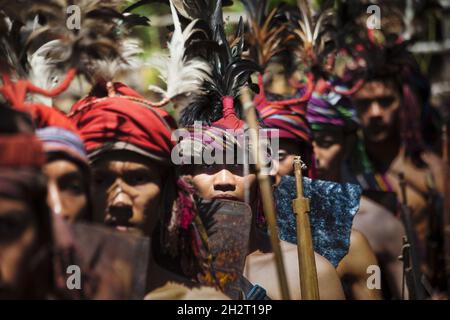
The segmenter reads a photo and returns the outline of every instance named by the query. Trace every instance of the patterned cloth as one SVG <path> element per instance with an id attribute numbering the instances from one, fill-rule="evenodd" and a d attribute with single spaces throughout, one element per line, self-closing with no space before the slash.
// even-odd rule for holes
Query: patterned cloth
<path id="1" fill-rule="evenodd" d="M 86 152 L 82 141 L 80 137 L 76 134 L 72 132 L 62 128 L 56 127 L 48 127 L 41 129 L 37 129 L 36 134 L 43 143 L 44 147 L 44 151 L 48 154 L 56 153 L 60 153 L 65 155 L 87 165 L 88 161 Z"/>
<path id="2" fill-rule="evenodd" d="M 307 114 L 306 116 L 308 121 L 311 126 L 312 130 L 321 130 L 323 125 L 329 125 L 343 127 L 350 129 L 357 129 L 359 121 L 357 117 L 356 111 L 349 97 L 344 96 L 332 90 L 327 90 L 323 92 L 315 91 L 308 103 Z"/>
<path id="3" fill-rule="evenodd" d="M 244 163 L 256 164 L 253 156 L 249 129 L 242 128 L 225 128 L 214 122 L 211 126 L 203 125 L 199 121 L 198 125 L 190 126 L 178 130 L 179 136 L 178 138 L 179 142 L 174 148 L 173 153 L 179 155 L 181 159 L 178 164 L 196 164 L 201 159 L 203 164 L 207 155 L 211 157 L 207 162 L 209 164 L 214 164 L 209 161 L 214 161 L 215 164 L 228 163 L 246 164 Z M 271 137 L 270 132 L 265 131 L 259 134 L 259 145 L 262 149 L 263 155 L 262 161 L 270 164 L 272 151 L 270 142 Z"/>
<path id="4" fill-rule="evenodd" d="M 278 97 L 270 95 L 270 100 L 264 96 L 257 96 L 255 99 L 255 104 L 262 120 L 267 127 L 273 129 L 278 129 L 280 138 L 294 139 L 311 144 L 312 139 L 310 129 L 306 119 L 306 111 L 307 103 L 296 103 L 289 105 L 280 105 L 270 103 Z"/>
<path id="5" fill-rule="evenodd" d="M 360 198 L 362 191 L 358 185 L 348 184 L 341 184 L 332 182 L 303 178 L 304 196 L 310 199 L 311 212 L 309 213 L 314 247 L 315 251 L 327 259 L 336 267 L 348 251 L 350 243 L 350 235 L 353 219 L 359 208 Z M 274 193 L 278 215 L 279 235 L 280 239 L 295 244 L 297 243 L 296 230 L 296 220 L 292 206 L 292 200 L 296 198 L 295 187 L 295 178 L 291 176 L 284 176 Z"/>

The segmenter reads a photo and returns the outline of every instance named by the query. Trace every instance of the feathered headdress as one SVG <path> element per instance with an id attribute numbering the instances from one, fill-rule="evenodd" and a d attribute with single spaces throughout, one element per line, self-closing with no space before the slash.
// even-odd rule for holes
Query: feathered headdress
<path id="1" fill-rule="evenodd" d="M 177 105 L 182 104 L 186 106 L 187 102 L 181 102 L 179 98 L 191 98 L 195 95 L 204 94 L 202 87 L 204 79 L 210 79 L 211 73 L 211 67 L 201 56 L 192 56 L 193 47 L 198 45 L 198 41 L 207 40 L 208 36 L 208 30 L 201 26 L 198 19 L 193 20 L 182 31 L 182 26 L 177 12 L 173 4 L 174 1 L 170 1 L 170 5 L 174 26 L 174 31 L 168 46 L 169 53 L 166 55 L 158 55 L 151 61 L 151 65 L 160 71 L 160 77 L 167 85 L 166 91 L 156 86 L 150 86 L 149 89 L 162 94 L 165 101 L 174 101 Z"/>
<path id="2" fill-rule="evenodd" d="M 133 14 L 121 12 L 120 7 L 122 1 L 118 0 L 98 1 L 79 0 L 77 1 L 57 1 L 56 8 L 44 13 L 48 22 L 46 27 L 34 36 L 39 37 L 46 35 L 50 36 L 57 33 L 57 40 L 46 44 L 44 48 L 46 52 L 47 63 L 51 64 L 57 68 L 64 69 L 75 67 L 79 73 L 84 75 L 91 84 L 111 81 L 118 72 L 137 64 L 137 56 L 141 51 L 139 44 L 136 40 L 130 40 L 129 37 L 133 28 L 139 25 L 148 25 L 149 21 L 144 17 Z M 67 17 L 66 12 L 67 8 L 74 8 L 72 16 Z"/>
<path id="3" fill-rule="evenodd" d="M 212 140 L 218 143 L 223 142 L 222 138 L 227 129 L 241 129 L 244 123 L 240 118 L 240 108 L 238 96 L 242 87 L 250 83 L 250 74 L 261 69 L 256 63 L 242 58 L 242 53 L 244 46 L 243 24 L 242 19 L 239 24 L 233 41 L 228 41 L 225 32 L 223 20 L 221 0 L 207 1 L 202 0 L 196 1 L 172 1 L 177 9 L 184 18 L 204 25 L 204 34 L 208 37 L 199 40 L 193 49 L 189 50 L 188 55 L 194 57 L 200 57 L 207 61 L 210 72 L 209 77 L 204 78 L 201 84 L 201 92 L 194 95 L 192 101 L 182 110 L 180 123 L 190 134 L 188 140 L 195 142 L 199 140 L 204 148 L 204 135 L 208 135 Z M 209 250 L 209 245 L 205 222 L 200 217 L 200 211 L 210 211 L 206 216 L 214 214 L 208 208 L 202 208 L 200 201 L 195 201 L 196 212 L 193 216 L 191 211 L 174 211 L 165 217 L 162 232 L 163 241 L 168 251 L 181 256 L 186 267 L 190 265 L 195 266 L 200 264 L 202 275 L 201 279 L 213 285 L 219 286 L 217 277 L 212 266 L 213 258 Z M 178 206 L 186 206 L 190 201 L 191 194 L 179 194 Z M 196 132 L 190 130 L 196 121 L 202 121 L 202 134 L 195 136 Z M 227 136 L 225 148 L 237 141 L 236 137 L 232 133 Z M 193 253 L 194 257 L 187 257 L 188 252 Z M 218 139 L 214 140 L 213 135 Z"/>
<path id="4" fill-rule="evenodd" d="M 402 29 L 384 28 L 380 30 L 367 30 L 358 34 L 354 33 L 347 44 L 346 55 L 350 58 L 346 62 L 341 79 L 347 87 L 353 88 L 348 94 L 353 94 L 365 83 L 371 81 L 388 81 L 396 86 L 402 98 L 402 105 L 399 111 L 399 126 L 398 130 L 406 150 L 406 155 L 419 166 L 423 165 L 419 155 L 425 147 L 422 131 L 421 119 L 426 112 L 429 95 L 429 83 L 422 74 L 414 56 L 407 50 L 412 41 L 404 41 Z M 358 146 L 357 158 L 352 169 L 356 172 L 362 173 L 358 177 L 362 185 L 381 190 L 391 190 L 387 180 L 382 174 L 374 172 L 374 168 L 369 159 L 363 143 L 359 141 Z M 402 21 L 402 13 L 398 11 L 391 11 L 391 21 Z M 362 132 L 358 139 L 363 140 Z M 387 5 L 391 3 L 382 3 Z"/>
<path id="5" fill-rule="evenodd" d="M 231 44 L 227 40 L 224 28 L 221 0 L 215 0 L 211 16 L 209 19 L 209 26 L 212 36 L 208 44 L 208 48 L 206 55 L 211 67 L 211 77 L 203 82 L 202 86 L 205 94 L 196 97 L 192 103 L 183 110 L 180 121 L 181 126 L 186 126 L 193 125 L 195 121 L 201 121 L 205 124 L 209 125 L 220 122 L 221 125 L 234 129 L 242 127 L 242 122 L 240 119 L 240 106 L 238 98 L 241 89 L 244 85 L 248 84 L 252 85 L 250 77 L 252 73 L 261 70 L 257 63 L 242 58 L 242 54 L 244 47 L 244 41 L 243 24 L 242 19 L 240 19 L 234 39 Z"/>
<path id="6" fill-rule="evenodd" d="M 307 73 L 308 72 L 320 71 L 318 70 L 313 70 L 320 67 L 324 60 L 324 58 L 330 51 L 329 45 L 332 40 L 331 34 L 332 26 L 333 10 L 330 8 L 324 9 L 316 18 L 307 0 L 298 0 L 297 2 L 300 13 L 300 20 L 294 15 L 290 15 L 295 19 L 291 32 L 291 37 L 295 42 L 295 52 L 300 62 L 305 68 Z"/>
<path id="7" fill-rule="evenodd" d="M 250 50 L 250 54 L 253 60 L 258 62 L 262 68 L 265 68 L 271 59 L 272 58 L 283 50 L 285 31 L 287 27 L 282 18 L 280 19 L 279 6 L 269 10 L 269 0 L 241 0 L 245 8 L 248 18 L 249 29 L 247 38 L 246 39 Z"/>
<path id="8" fill-rule="evenodd" d="M 269 104 L 284 107 L 288 107 L 292 105 L 305 103 L 311 96 L 314 86 L 314 80 L 322 76 L 326 59 L 334 46 L 330 44 L 330 26 L 332 15 L 331 9 L 324 10 L 315 20 L 312 10 L 306 0 L 297 0 L 299 12 L 288 8 L 278 9 L 284 16 L 288 23 L 271 23 L 267 19 L 263 25 L 269 29 L 270 39 L 279 45 L 278 51 L 282 48 L 287 51 L 293 52 L 298 60 L 298 64 L 302 67 L 301 72 L 306 78 L 306 84 L 290 84 L 297 89 L 297 96 L 287 99 L 278 97 L 277 99 L 269 98 L 265 94 L 262 75 L 259 78 L 260 95 L 255 99 L 257 104 Z M 251 6 L 245 5 L 251 10 Z M 267 48 L 265 52 L 271 52 Z M 263 15 L 255 15 L 260 17 Z M 287 27 L 280 27 L 283 25 Z"/>
<path id="9" fill-rule="evenodd" d="M 147 23 L 146 19 L 136 19 L 136 15 L 120 13 L 119 8 L 120 1 L 116 0 L 102 1 L 93 1 L 81 0 L 77 1 L 49 0 L 28 3 L 26 8 L 16 8 L 19 12 L 26 11 L 18 15 L 11 8 L 3 13 L 12 11 L 9 16 L 4 16 L 1 20 L 7 22 L 2 24 L 1 28 L 8 27 L 8 22 L 17 17 L 24 20 L 13 20 L 9 25 L 9 32 L 2 36 L 2 42 L 11 43 L 13 31 L 20 36 L 20 45 L 10 46 L 17 49 L 11 53 L 10 49 L 7 55 L 0 58 L 1 69 L 3 74 L 3 86 L 0 90 L 10 103 L 19 108 L 23 107 L 27 92 L 34 93 L 50 97 L 57 95 L 66 89 L 77 72 L 84 75 L 93 83 L 110 81 L 116 72 L 129 65 L 132 58 L 137 55 L 139 49 L 135 42 L 129 42 L 126 37 L 133 26 Z M 24 68 L 25 72 L 13 72 L 21 70 L 9 62 L 18 60 L 25 60 L 24 66 L 31 64 L 31 71 Z M 11 81 L 10 76 L 22 79 L 16 83 Z M 35 80 L 41 78 L 37 87 L 30 79 Z M 63 81 L 60 81 L 60 73 L 67 74 Z M 73 14 L 68 16 L 68 8 L 73 9 Z M 14 31 L 13 25 L 18 27 L 19 31 Z M 31 23 L 33 27 L 27 27 Z"/>
<path id="10" fill-rule="evenodd" d="M 199 19 L 204 21 L 212 26 L 216 23 L 224 24 L 222 18 L 218 19 L 217 18 L 222 12 L 222 7 L 229 6 L 233 4 L 233 0 L 224 0 L 220 1 L 214 0 L 173 0 L 173 4 L 177 9 L 180 14 L 186 19 L 191 20 Z"/>

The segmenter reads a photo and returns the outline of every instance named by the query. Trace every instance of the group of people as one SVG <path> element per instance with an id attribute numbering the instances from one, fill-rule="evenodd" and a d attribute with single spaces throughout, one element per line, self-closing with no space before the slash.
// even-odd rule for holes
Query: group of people
<path id="1" fill-rule="evenodd" d="M 445 272 L 444 220 L 448 210 L 449 165 L 439 154 L 445 147 L 430 99 L 429 85 L 402 37 L 382 30 L 370 30 L 358 24 L 358 17 L 366 15 L 365 8 L 350 20 L 345 5 L 333 11 L 312 8 L 306 0 L 298 1 L 298 6 L 280 5 L 273 8 L 264 0 L 242 0 L 246 18 L 233 28 L 224 22 L 222 7 L 232 4 L 229 0 L 166 1 L 173 19 L 167 56 L 153 59 L 167 88 L 151 87 L 161 99 L 156 102 L 116 79 L 118 73 L 134 63 L 139 52 L 138 43 L 131 41 L 131 28 L 149 21 L 117 1 L 71 1 L 81 8 L 81 29 L 67 30 L 63 1 L 44 1 L 35 7 L 32 1 L 0 1 L 0 71 L 2 75 L 0 93 L 0 297 L 8 299 L 246 299 L 251 300 L 282 299 L 276 251 L 271 240 L 265 199 L 260 184 L 264 174 L 270 181 L 284 271 L 291 299 L 302 300 L 300 281 L 296 218 L 291 204 L 295 197 L 294 159 L 299 155 L 304 163 L 303 176 L 304 196 L 310 200 L 310 221 L 320 299 L 406 299 L 447 298 L 447 276 Z M 272 141 L 264 151 L 271 171 L 262 171 L 252 152 L 262 146 L 251 142 L 246 107 L 239 98 L 244 87 L 253 90 L 259 135 Z M 93 85 L 89 93 L 64 114 L 51 101 L 65 90 L 76 76 L 85 77 Z M 338 25 L 343 34 L 326 30 L 331 24 Z M 74 287 L 76 273 L 67 270 L 79 270 L 80 285 Z M 211 154 L 214 161 L 205 161 L 205 153 Z M 344 2 L 355 11 L 352 1 Z M 174 162 L 174 154 L 183 160 Z"/>

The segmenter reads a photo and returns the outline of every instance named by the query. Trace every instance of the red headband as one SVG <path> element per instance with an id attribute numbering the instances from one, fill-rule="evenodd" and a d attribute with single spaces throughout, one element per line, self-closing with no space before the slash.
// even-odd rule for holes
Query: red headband
<path id="1" fill-rule="evenodd" d="M 216 126 L 226 129 L 232 129 L 236 130 L 241 128 L 243 127 L 245 123 L 244 121 L 239 119 L 236 115 L 234 107 L 234 98 L 230 96 L 224 96 L 226 97 L 222 97 L 223 117 L 217 121 L 212 124 Z"/>

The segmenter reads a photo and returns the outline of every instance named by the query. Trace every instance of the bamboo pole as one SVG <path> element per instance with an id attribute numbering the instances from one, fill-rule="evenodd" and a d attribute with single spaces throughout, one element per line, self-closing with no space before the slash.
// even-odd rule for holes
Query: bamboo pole
<path id="1" fill-rule="evenodd" d="M 309 215 L 310 209 L 310 204 L 309 199 L 304 197 L 303 191 L 302 172 L 303 164 L 300 157 L 296 157 L 294 160 L 294 168 L 296 183 L 297 198 L 293 200 L 293 211 L 296 216 L 297 232 L 297 243 L 299 266 L 300 283 L 302 300 L 320 300 L 319 292 L 317 272 L 310 225 Z"/>
<path id="2" fill-rule="evenodd" d="M 263 159 L 261 148 L 258 148 L 259 144 L 258 129 L 259 129 L 255 107 L 252 100 L 252 97 L 248 88 L 243 88 L 241 91 L 241 101 L 246 116 L 246 120 L 250 130 L 250 136 L 252 147 L 253 156 L 256 161 L 256 167 L 258 180 L 262 198 L 263 208 L 270 234 L 270 239 L 275 260 L 281 295 L 283 300 L 290 300 L 290 296 L 281 248 L 278 236 L 278 229 L 276 219 L 276 211 L 271 184 L 269 179 L 268 172 L 263 172 L 264 169 L 268 170 L 261 161 Z"/>

